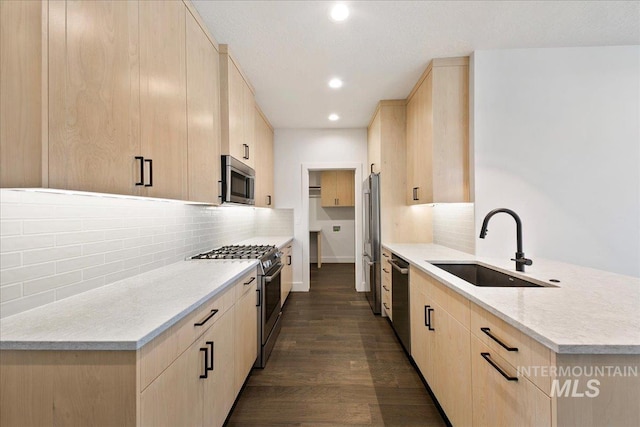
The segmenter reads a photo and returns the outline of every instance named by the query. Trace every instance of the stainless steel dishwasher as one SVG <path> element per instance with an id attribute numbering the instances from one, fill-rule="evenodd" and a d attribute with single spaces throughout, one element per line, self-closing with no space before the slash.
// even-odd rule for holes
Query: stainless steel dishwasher
<path id="1" fill-rule="evenodd" d="M 409 263 L 403 259 L 394 254 L 389 262 L 393 266 L 392 279 L 392 309 L 393 317 L 392 324 L 394 329 L 404 348 L 408 354 L 411 354 L 410 310 L 409 291 Z"/>

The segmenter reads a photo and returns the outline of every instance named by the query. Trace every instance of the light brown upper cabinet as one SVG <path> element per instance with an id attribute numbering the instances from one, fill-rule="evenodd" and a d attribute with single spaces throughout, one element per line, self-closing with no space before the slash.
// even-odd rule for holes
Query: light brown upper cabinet
<path id="1" fill-rule="evenodd" d="M 407 156 L 407 201 L 409 205 L 442 202 L 469 202 L 469 150 L 468 137 L 469 119 L 468 115 L 469 103 L 469 57 L 456 58 L 435 59 L 431 62 L 411 93 L 407 101 L 406 120 Z"/>
<path id="2" fill-rule="evenodd" d="M 255 109 L 255 152 L 256 156 L 255 165 L 255 171 L 256 175 L 255 184 L 255 206 L 260 207 L 273 207 L 274 203 L 273 195 L 274 183 L 274 156 L 273 152 L 274 132 L 268 121 L 256 104 Z"/>
<path id="3" fill-rule="evenodd" d="M 40 2 L 4 1 L 0 3 L 2 26 L 0 116 L 2 122 L 0 186 L 5 187 L 41 187 L 168 198 L 218 203 L 218 181 L 220 177 L 220 117 L 219 60 L 216 43 L 206 30 L 190 2 L 172 1 L 60 1 Z"/>
<path id="4" fill-rule="evenodd" d="M 354 188 L 355 182 L 354 171 L 350 170 L 328 170 L 321 173 L 321 203 L 322 207 L 349 207 L 355 205 Z"/>
<path id="5" fill-rule="evenodd" d="M 42 16 L 46 3 L 18 0 L 8 1 L 2 0 L 0 4 L 0 172 L 0 187 L 41 187 L 43 178 L 42 121 L 42 71 L 42 52 L 44 43 L 46 51 L 46 39 L 43 40 L 42 23 Z"/>
<path id="6" fill-rule="evenodd" d="M 48 150 L 44 148 L 48 158 L 48 182 L 42 184 L 53 188 L 123 194 L 140 194 L 135 184 L 138 178 L 135 157 L 141 153 L 140 135 L 139 44 L 138 22 L 139 16 L 138 2 L 101 1 L 58 2 L 49 2 L 48 107 Z"/>
<path id="7" fill-rule="evenodd" d="M 255 167 L 255 102 L 253 90 L 243 75 L 237 63 L 229 53 L 227 45 L 219 45 L 220 55 L 221 109 L 221 146 L 222 154 L 228 154 L 232 156 L 253 168 Z"/>
<path id="8" fill-rule="evenodd" d="M 148 177 L 143 195 L 179 199 L 186 199 L 188 195 L 187 186 L 187 128 L 186 105 L 186 61 L 185 20 L 186 8 L 182 2 L 158 1 L 139 1 L 140 65 L 140 105 L 141 127 L 141 146 L 147 169 Z"/>
<path id="9" fill-rule="evenodd" d="M 221 178 L 220 143 L 220 94 L 219 71 L 219 57 L 217 49 L 207 36 L 191 13 L 187 11 L 186 22 L 187 99 L 188 157 L 188 200 L 216 204 L 220 203 L 220 190 L 218 182 Z"/>

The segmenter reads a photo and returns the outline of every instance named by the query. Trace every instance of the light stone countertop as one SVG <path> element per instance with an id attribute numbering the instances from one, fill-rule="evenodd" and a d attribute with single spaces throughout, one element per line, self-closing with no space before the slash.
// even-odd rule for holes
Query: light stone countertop
<path id="1" fill-rule="evenodd" d="M 257 268 L 258 260 L 185 260 L 129 278 L 28 311 L 0 319 L 0 350 L 137 350 L 185 317 L 211 298 L 223 292 L 244 275 Z M 271 244 L 281 247 L 292 241 L 292 237 L 281 236 L 277 237 L 259 237 L 242 241 L 237 244 Z"/>
<path id="2" fill-rule="evenodd" d="M 594 269 L 542 259 L 534 259 L 532 267 L 527 265 L 525 274 L 516 272 L 513 261 L 479 257 L 434 244 L 383 244 L 383 246 L 421 270 L 557 353 L 576 354 L 640 354 L 640 279 Z M 503 288 L 477 287 L 447 272 L 432 265 L 428 261 L 436 262 L 475 261 L 517 277 L 521 277 L 555 286 L 542 288 Z M 551 283 L 548 279 L 558 279 L 561 283 Z"/>
<path id="3" fill-rule="evenodd" d="M 179 262 L 96 289 L 0 320 L 0 349 L 41 350 L 136 350 L 179 321 L 212 297 L 222 292 L 245 274 L 257 267 L 257 260 L 196 260 Z"/>
<path id="4" fill-rule="evenodd" d="M 293 236 L 257 236 L 241 241 L 236 244 L 241 245 L 274 245 L 281 249 L 289 243 L 293 241 Z"/>

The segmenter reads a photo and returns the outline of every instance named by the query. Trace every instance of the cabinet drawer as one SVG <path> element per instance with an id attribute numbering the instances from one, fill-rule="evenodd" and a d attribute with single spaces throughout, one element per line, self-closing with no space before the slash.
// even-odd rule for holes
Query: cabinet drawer
<path id="1" fill-rule="evenodd" d="M 503 358 L 477 338 L 472 335 L 471 344 L 473 426 L 506 426 L 551 426 L 552 403 L 550 398 L 525 377 L 517 377 L 517 370 Z"/>
<path id="2" fill-rule="evenodd" d="M 228 287 L 222 295 L 217 295 L 192 312 L 179 322 L 168 329 L 140 349 L 140 380 L 141 390 L 145 389 L 151 382 L 211 326 L 216 323 L 229 308 L 235 303 L 236 297 L 235 285 Z"/>
<path id="3" fill-rule="evenodd" d="M 436 303 L 466 328 L 470 330 L 470 315 L 469 300 L 439 282 L 426 273 L 416 268 L 412 268 L 411 274 L 418 274 L 426 286 L 425 293 L 432 301 Z"/>
<path id="4" fill-rule="evenodd" d="M 497 354 L 508 362 L 511 366 L 523 368 L 545 366 L 550 366 L 551 360 L 551 351 L 544 346 L 492 314 L 475 304 L 471 304 L 471 330 L 474 335 L 491 350 L 492 354 Z M 529 369 L 532 375 L 527 377 L 549 396 L 552 382 L 550 376 L 532 376 L 540 369 Z"/>
<path id="5" fill-rule="evenodd" d="M 238 281 L 235 286 L 236 292 L 236 299 L 238 300 L 246 293 L 252 289 L 255 289 L 257 278 L 257 268 L 248 273 L 240 279 Z"/>
<path id="6" fill-rule="evenodd" d="M 382 302 L 383 308 L 389 317 L 391 318 L 392 304 L 392 296 L 391 289 L 389 285 L 383 284 L 382 287 Z"/>

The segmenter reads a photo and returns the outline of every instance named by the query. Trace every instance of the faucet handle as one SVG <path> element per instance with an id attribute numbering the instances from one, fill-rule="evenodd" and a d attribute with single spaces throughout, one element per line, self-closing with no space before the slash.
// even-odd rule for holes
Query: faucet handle
<path id="1" fill-rule="evenodd" d="M 531 266 L 532 264 L 532 260 L 530 259 L 524 258 L 524 256 L 517 258 L 512 258 L 511 261 L 513 261 L 517 263 L 518 264 L 522 264 L 527 266 Z"/>

